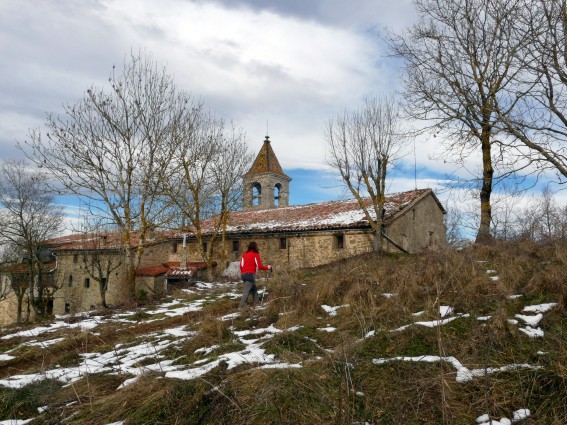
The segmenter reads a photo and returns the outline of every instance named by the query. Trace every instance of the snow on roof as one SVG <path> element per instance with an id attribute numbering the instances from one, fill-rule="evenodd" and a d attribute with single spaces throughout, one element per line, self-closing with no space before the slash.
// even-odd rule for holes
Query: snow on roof
<path id="1" fill-rule="evenodd" d="M 261 210 L 235 211 L 230 214 L 227 230 L 228 233 L 265 233 L 281 231 L 301 231 L 342 229 L 351 228 L 368 228 L 369 224 L 362 209 L 356 199 L 351 199 Z M 46 245 L 55 251 L 84 250 L 113 250 L 120 249 L 124 246 L 123 235 L 119 232 L 109 232 L 105 233 L 75 234 L 53 239 L 46 241 Z M 431 189 L 414 190 L 387 195 L 384 207 L 386 224 L 393 221 L 415 204 L 428 195 L 432 195 L 441 210 L 445 212 L 442 206 Z M 146 244 L 158 243 L 167 240 L 183 238 L 183 231 L 156 231 L 146 240 Z M 205 235 L 210 234 L 214 231 L 218 217 L 213 217 L 202 222 L 202 230 Z M 131 247 L 136 247 L 139 242 L 139 234 L 134 231 L 131 235 Z M 372 219 L 375 219 L 372 208 L 368 208 Z M 372 201 L 368 198 L 364 200 L 369 207 Z M 185 232 L 191 236 L 190 231 Z"/>
<path id="2" fill-rule="evenodd" d="M 233 212 L 230 216 L 227 228 L 227 233 L 289 231 L 302 231 L 347 228 L 367 228 L 369 224 L 362 209 L 356 199 L 345 200 L 269 209 Z M 421 189 L 387 195 L 384 207 L 386 223 L 392 221 L 412 205 L 433 191 L 429 189 Z M 204 233 L 212 232 L 215 220 L 214 216 L 210 221 L 205 221 L 203 225 Z M 372 208 L 368 208 L 372 219 L 376 219 Z M 371 200 L 365 199 L 366 205 L 371 206 Z"/>

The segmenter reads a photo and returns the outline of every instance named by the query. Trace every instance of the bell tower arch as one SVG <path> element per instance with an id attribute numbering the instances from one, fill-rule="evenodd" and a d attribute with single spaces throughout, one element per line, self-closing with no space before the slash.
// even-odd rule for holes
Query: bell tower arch
<path id="1" fill-rule="evenodd" d="M 268 136 L 266 134 L 262 147 L 250 169 L 243 177 L 243 210 L 266 209 L 289 206 L 289 185 L 291 178 L 285 174 L 273 150 Z"/>

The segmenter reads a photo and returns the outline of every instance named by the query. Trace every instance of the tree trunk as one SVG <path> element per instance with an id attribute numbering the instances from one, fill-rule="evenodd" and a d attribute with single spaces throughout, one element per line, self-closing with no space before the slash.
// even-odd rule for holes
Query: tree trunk
<path id="1" fill-rule="evenodd" d="M 100 295 L 101 299 L 101 303 L 104 308 L 106 308 L 108 307 L 106 301 L 106 293 L 108 281 L 104 284 L 102 282 L 102 278 L 101 281 L 99 283 Z"/>
<path id="2" fill-rule="evenodd" d="M 382 252 L 383 240 L 382 232 L 380 228 L 378 228 L 374 230 L 374 235 L 372 245 L 373 252 Z"/>
<path id="3" fill-rule="evenodd" d="M 490 243 L 492 239 L 490 232 L 491 218 L 491 198 L 493 174 L 494 172 L 492 165 L 491 155 L 490 128 L 485 127 L 482 131 L 481 140 L 483 167 L 483 179 L 480 194 L 481 209 L 479 229 L 476 238 L 475 243 L 482 244 Z"/>
<path id="4" fill-rule="evenodd" d="M 22 322 L 22 311 L 23 297 L 23 293 L 21 296 L 17 296 L 17 312 L 16 323 L 19 324 Z"/>

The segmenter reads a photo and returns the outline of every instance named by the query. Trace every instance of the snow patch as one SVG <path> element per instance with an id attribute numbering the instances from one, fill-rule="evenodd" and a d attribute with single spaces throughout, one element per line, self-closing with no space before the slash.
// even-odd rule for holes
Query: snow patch
<path id="1" fill-rule="evenodd" d="M 480 377 L 495 373 L 512 370 L 523 369 L 541 369 L 541 366 L 534 366 L 527 364 L 515 364 L 507 365 L 497 368 L 469 369 L 462 365 L 462 363 L 453 356 L 443 357 L 431 355 L 426 355 L 422 356 L 412 357 L 397 356 L 399 357 L 374 359 L 372 360 L 373 364 L 380 365 L 394 361 L 417 362 L 435 362 L 444 361 L 452 365 L 457 370 L 456 378 L 456 382 L 467 382 L 472 380 L 476 377 Z"/>
<path id="2" fill-rule="evenodd" d="M 558 303 L 543 303 L 545 304 L 533 305 L 524 307 L 522 311 L 527 312 L 544 313 L 550 310 L 555 307 Z"/>
<path id="3" fill-rule="evenodd" d="M 15 357 L 10 355 L 4 354 L 0 354 L 0 361 L 8 361 L 14 359 Z"/>
<path id="4" fill-rule="evenodd" d="M 345 304 L 343 305 L 335 306 L 321 305 L 322 309 L 331 317 L 335 317 L 337 315 L 337 311 L 339 308 L 348 307 L 349 305 L 350 304 Z"/>

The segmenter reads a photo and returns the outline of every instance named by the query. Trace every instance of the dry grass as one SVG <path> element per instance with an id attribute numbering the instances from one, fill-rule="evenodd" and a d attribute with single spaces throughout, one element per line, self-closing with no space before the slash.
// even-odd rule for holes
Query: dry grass
<path id="1" fill-rule="evenodd" d="M 28 349 L 17 365 L 18 373 L 36 369 L 41 362 L 56 363 L 86 350 L 109 350 L 117 343 L 128 343 L 147 333 L 184 324 L 197 333 L 194 337 L 164 353 L 181 364 L 189 364 L 204 357 L 194 350 L 218 345 L 209 358 L 244 348 L 231 330 L 262 328 L 272 324 L 283 330 L 299 325 L 298 331 L 279 333 L 262 346 L 281 362 L 302 363 L 302 369 L 259 369 L 247 364 L 228 371 L 223 364 L 193 382 L 162 378 L 162 374 L 146 374 L 139 381 L 119 391 L 115 390 L 126 377 L 102 375 L 86 378 L 65 389 L 53 381 L 31 386 L 27 391 L 3 389 L 0 394 L 7 407 L 3 413 L 28 418 L 40 402 L 53 406 L 36 423 L 56 424 L 73 414 L 66 424 L 104 424 L 125 419 L 126 424 L 303 424 L 368 422 L 374 424 L 472 424 L 480 414 L 489 413 L 492 418 L 511 417 L 512 411 L 529 407 L 533 416 L 520 424 L 567 424 L 567 277 L 567 246 L 555 243 L 542 245 L 525 242 L 468 248 L 462 251 L 447 250 L 415 256 L 369 254 L 311 270 L 281 271 L 258 285 L 270 289 L 262 311 L 244 310 L 237 319 L 222 321 L 217 318 L 236 311 L 239 300 L 224 298 L 206 304 L 201 311 L 152 323 L 139 322 L 134 328 L 118 330 L 115 324 L 106 326 L 96 337 L 78 333 L 50 351 L 47 361 L 45 350 Z M 496 373 L 464 383 L 456 381 L 456 369 L 448 363 L 393 362 L 375 366 L 371 359 L 421 355 L 454 356 L 471 370 L 527 363 L 541 368 Z M 539 325 L 545 332 L 545 338 L 530 339 L 509 321 L 526 305 L 544 302 L 559 302 L 555 309 L 545 314 Z M 452 306 L 456 313 L 469 314 L 437 328 L 412 325 L 401 331 L 391 331 L 417 321 L 440 320 L 439 306 Z M 321 305 L 342 306 L 330 317 Z M 0 350 L 6 350 L 18 341 L 0 342 Z M 37 396 L 49 386 L 50 401 Z M 338 330 L 327 334 L 319 328 L 332 326 Z M 480 322 L 477 316 L 491 316 L 490 320 Z M 511 294 L 522 294 L 521 298 L 509 299 Z M 371 330 L 376 335 L 364 339 Z M 418 318 L 411 313 L 424 311 Z"/>

